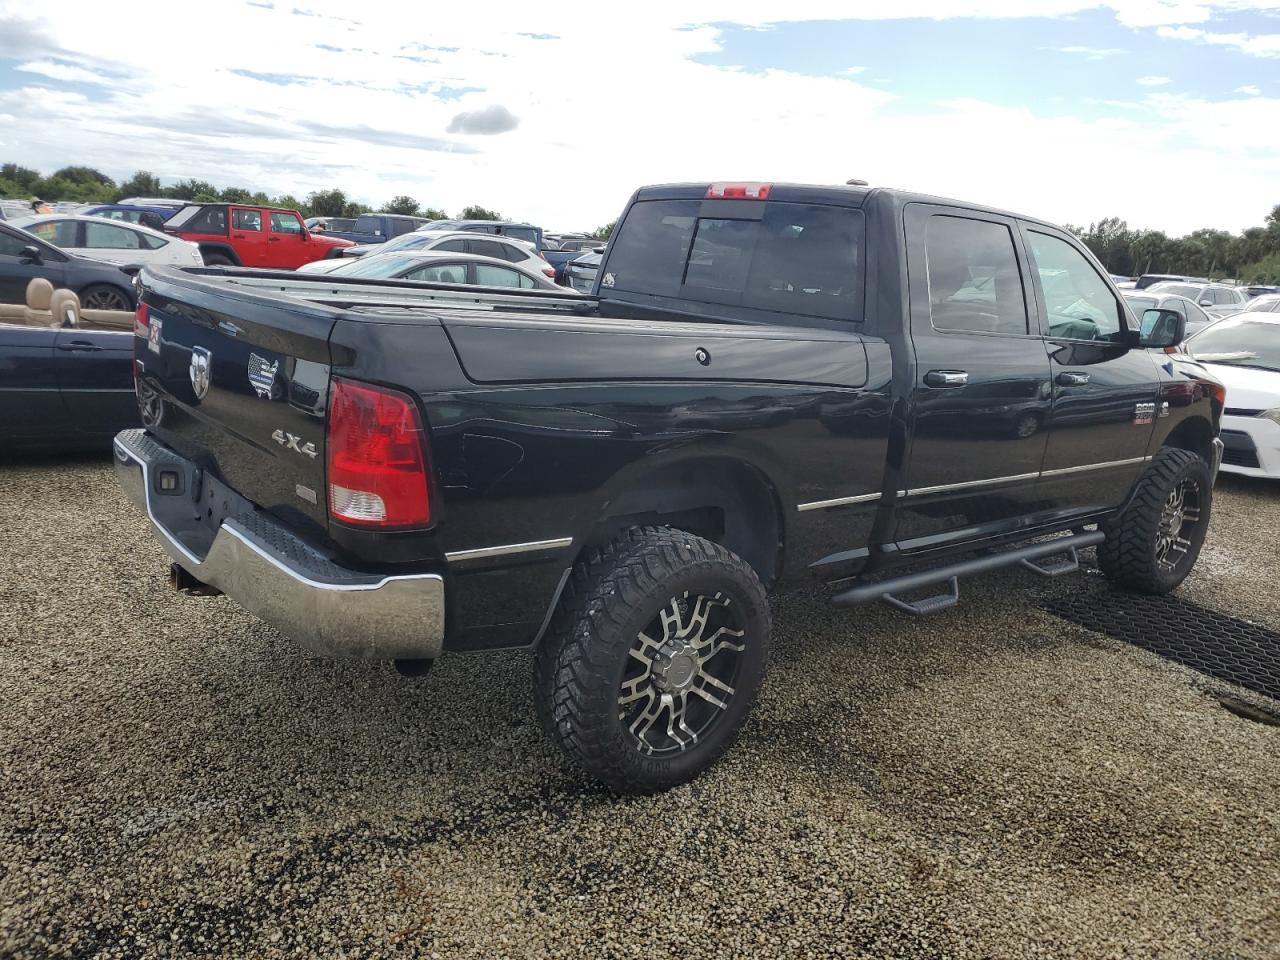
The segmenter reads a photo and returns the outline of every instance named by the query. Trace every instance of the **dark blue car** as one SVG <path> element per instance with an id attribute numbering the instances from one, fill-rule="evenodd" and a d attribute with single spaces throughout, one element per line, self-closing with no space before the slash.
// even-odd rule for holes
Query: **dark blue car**
<path id="1" fill-rule="evenodd" d="M 164 222 L 172 216 L 178 208 L 166 206 L 147 206 L 123 204 L 106 204 L 91 207 L 83 211 L 83 215 L 97 216 L 137 224 L 159 230 L 163 229 Z"/>

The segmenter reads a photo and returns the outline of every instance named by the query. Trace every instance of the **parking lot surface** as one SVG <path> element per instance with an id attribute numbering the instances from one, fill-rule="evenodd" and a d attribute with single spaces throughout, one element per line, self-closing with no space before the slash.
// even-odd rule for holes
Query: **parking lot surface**
<path id="1" fill-rule="evenodd" d="M 656 798 L 618 799 L 576 774 L 544 740 L 534 718 L 526 653 L 447 657 L 425 680 L 402 679 L 387 665 L 313 660 L 227 600 L 177 597 L 166 586 L 167 561 L 115 486 L 107 459 L 0 463 L 0 956 L 846 957 L 1123 957 L 1272 958 L 1280 954 L 1280 729 L 1223 710 L 1220 683 L 1042 612 L 1037 605 L 1063 591 L 1105 591 L 1102 578 L 1086 573 L 1048 581 L 1019 570 L 964 583 L 960 609 L 919 620 L 883 608 L 835 609 L 811 586 L 776 597 L 774 653 L 760 703 L 736 748 L 704 779 Z M 1280 487 L 1222 478 L 1207 549 L 1181 597 L 1280 631 L 1275 544 L 1280 541 Z"/>

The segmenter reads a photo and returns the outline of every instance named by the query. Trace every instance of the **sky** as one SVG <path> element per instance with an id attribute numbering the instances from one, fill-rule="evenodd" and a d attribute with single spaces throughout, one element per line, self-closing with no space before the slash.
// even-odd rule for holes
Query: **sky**
<path id="1" fill-rule="evenodd" d="M 588 230 L 616 217 L 639 185 L 675 181 L 746 180 L 839 183 L 852 178 L 988 204 L 1078 226 L 1111 215 L 1176 234 L 1207 226 L 1235 231 L 1258 224 L 1280 200 L 1280 0 L 705 0 L 581 3 L 280 0 L 54 1 L 0 0 L 0 158 L 50 172 L 67 164 L 91 164 L 119 181 L 144 168 L 167 182 L 188 177 L 296 196 L 338 185 L 354 199 L 377 205 L 400 193 L 452 212 L 474 202 L 552 230 Z"/>

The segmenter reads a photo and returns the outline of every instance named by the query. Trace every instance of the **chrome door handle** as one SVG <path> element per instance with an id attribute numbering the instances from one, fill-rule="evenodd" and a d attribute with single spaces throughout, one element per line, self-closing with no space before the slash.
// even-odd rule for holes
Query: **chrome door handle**
<path id="1" fill-rule="evenodd" d="M 1073 372 L 1062 372 L 1056 378 L 1056 384 L 1063 386 L 1083 385 L 1088 383 L 1090 379 L 1089 373 Z"/>
<path id="2" fill-rule="evenodd" d="M 932 387 L 957 387 L 967 385 L 969 377 L 968 373 L 964 371 L 948 370 L 931 370 L 926 373 L 924 379 L 925 384 Z"/>

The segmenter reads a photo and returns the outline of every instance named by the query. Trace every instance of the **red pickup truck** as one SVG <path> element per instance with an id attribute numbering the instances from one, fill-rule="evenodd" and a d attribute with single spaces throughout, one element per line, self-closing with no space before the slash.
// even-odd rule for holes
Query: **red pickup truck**
<path id="1" fill-rule="evenodd" d="M 293 210 L 223 203 L 186 205 L 164 224 L 166 232 L 198 244 L 206 266 L 227 265 L 284 269 L 294 269 L 306 263 L 339 255 L 337 251 L 354 244 L 349 241 L 312 233 L 307 230 L 299 213 Z"/>

